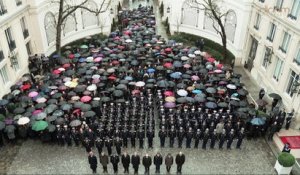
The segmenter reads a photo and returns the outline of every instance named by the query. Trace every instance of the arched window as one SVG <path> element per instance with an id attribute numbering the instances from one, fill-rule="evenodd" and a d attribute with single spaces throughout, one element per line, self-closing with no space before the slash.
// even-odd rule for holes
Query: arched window
<path id="1" fill-rule="evenodd" d="M 198 4 L 192 1 L 187 0 L 183 3 L 182 10 L 182 24 L 189 25 L 197 27 L 198 25 L 198 21 L 199 13 Z"/>
<path id="2" fill-rule="evenodd" d="M 233 10 L 229 10 L 231 11 L 228 11 L 225 21 L 225 28 L 227 39 L 233 42 L 234 42 L 235 37 L 235 33 L 237 24 L 237 18 L 236 14 Z"/>
<path id="3" fill-rule="evenodd" d="M 220 28 L 219 27 L 216 21 L 212 18 L 207 10 L 205 10 L 204 23 L 203 27 L 205 27 L 203 28 L 212 32 L 217 33 L 216 29 Z"/>
<path id="4" fill-rule="evenodd" d="M 47 12 L 44 18 L 44 26 L 46 34 L 48 46 L 51 42 L 55 41 L 56 35 L 56 26 L 55 17 L 53 13 L 51 12 Z"/>
<path id="5" fill-rule="evenodd" d="M 82 18 L 83 28 L 95 25 L 98 25 L 98 21 L 97 16 L 93 13 L 90 12 L 86 10 L 82 10 Z M 89 0 L 91 1 L 88 1 L 85 5 L 88 9 L 95 10 L 95 12 L 97 8 L 97 4 L 93 1 Z"/>
<path id="6" fill-rule="evenodd" d="M 76 14 L 71 14 L 73 15 L 69 15 L 65 21 L 65 23 L 63 27 L 64 34 L 66 34 L 73 31 L 77 30 L 75 15 Z"/>

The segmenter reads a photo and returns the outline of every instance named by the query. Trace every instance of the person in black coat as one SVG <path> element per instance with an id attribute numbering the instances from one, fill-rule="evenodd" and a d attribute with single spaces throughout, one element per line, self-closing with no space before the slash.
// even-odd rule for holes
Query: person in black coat
<path id="1" fill-rule="evenodd" d="M 227 141 L 227 149 L 231 149 L 231 145 L 233 141 L 234 137 L 234 129 L 231 129 L 231 130 L 228 136 Z"/>
<path id="2" fill-rule="evenodd" d="M 131 142 L 131 145 L 134 149 L 135 147 L 135 143 L 136 135 L 137 135 L 135 130 L 133 129 L 132 128 L 129 134 Z"/>
<path id="3" fill-rule="evenodd" d="M 138 152 L 134 152 L 134 153 L 131 158 L 131 162 L 133 166 L 134 170 L 134 174 L 138 174 L 138 170 L 140 162 L 140 156 L 136 153 Z"/>
<path id="4" fill-rule="evenodd" d="M 169 133 L 170 143 L 170 147 L 173 148 L 175 137 L 176 139 L 176 132 L 173 126 L 172 127 Z"/>
<path id="5" fill-rule="evenodd" d="M 117 154 L 113 154 L 112 156 L 111 154 L 111 159 L 110 160 L 113 166 L 114 173 L 117 173 L 118 171 L 118 164 L 120 160 L 118 155 Z"/>
<path id="6" fill-rule="evenodd" d="M 156 167 L 156 172 L 154 173 L 160 173 L 160 167 L 162 163 L 163 159 L 162 155 L 158 152 L 154 157 L 154 164 Z"/>
<path id="7" fill-rule="evenodd" d="M 168 173 L 170 173 L 171 166 L 173 165 L 173 157 L 169 152 L 168 154 L 165 158 L 165 162 L 166 168 Z"/>
<path id="8" fill-rule="evenodd" d="M 176 155 L 175 161 L 177 165 L 177 173 L 180 173 L 181 174 L 183 164 L 185 163 L 185 156 L 180 150 L 179 154 Z"/>
<path id="9" fill-rule="evenodd" d="M 88 157 L 88 161 L 90 165 L 91 170 L 92 169 L 94 175 L 96 173 L 97 165 L 97 159 L 95 155 L 94 156 L 93 152 L 90 152 Z"/>
<path id="10" fill-rule="evenodd" d="M 206 149 L 206 147 L 209 137 L 209 131 L 208 127 L 205 131 L 204 135 L 203 133 L 203 138 L 202 149 Z"/>
<path id="11" fill-rule="evenodd" d="M 153 148 L 153 139 L 155 135 L 155 134 L 152 128 L 149 128 L 148 132 L 147 130 L 148 145 L 149 148 Z"/>
<path id="12" fill-rule="evenodd" d="M 289 130 L 290 124 L 292 120 L 294 113 L 294 108 L 290 114 L 289 112 L 286 118 L 286 125 L 285 126 L 286 130 Z"/>
<path id="13" fill-rule="evenodd" d="M 185 130 L 184 132 L 183 127 L 180 127 L 180 130 L 178 132 L 178 136 L 177 134 L 178 140 L 178 148 L 182 148 L 182 143 L 185 136 Z"/>
<path id="14" fill-rule="evenodd" d="M 96 145 L 99 155 L 101 155 L 103 146 L 104 146 L 104 143 L 103 138 L 102 140 L 99 136 L 95 141 Z"/>
<path id="15" fill-rule="evenodd" d="M 121 154 L 122 140 L 122 138 L 121 140 L 118 136 L 115 140 L 114 145 L 115 143 L 116 150 L 118 154 L 118 155 L 122 155 Z"/>
<path id="16" fill-rule="evenodd" d="M 143 129 L 141 127 L 138 132 L 139 144 L 139 148 L 142 149 L 143 149 L 144 140 L 145 136 L 145 133 Z"/>
<path id="17" fill-rule="evenodd" d="M 223 146 L 226 139 L 226 132 L 224 128 L 219 138 L 219 149 L 223 149 Z"/>
<path id="18" fill-rule="evenodd" d="M 121 158 L 122 163 L 124 168 L 124 173 L 129 173 L 129 168 L 130 160 L 130 156 L 126 153 L 128 152 L 124 152 L 124 153 Z"/>
<path id="19" fill-rule="evenodd" d="M 237 137 L 237 143 L 236 148 L 239 149 L 240 149 L 240 147 L 244 138 L 245 134 L 244 133 L 244 128 L 240 128 L 242 129 L 238 132 Z"/>
<path id="20" fill-rule="evenodd" d="M 263 99 L 263 98 L 265 94 L 265 91 L 262 87 L 259 92 L 259 99 Z"/>
<path id="21" fill-rule="evenodd" d="M 142 162 L 145 168 L 145 174 L 149 174 L 149 169 L 152 163 L 152 159 L 151 158 L 147 153 L 143 158 Z"/>
<path id="22" fill-rule="evenodd" d="M 112 153 L 112 147 L 113 143 L 112 142 L 112 138 L 111 140 L 108 136 L 105 140 L 105 146 L 107 147 L 108 153 L 110 156 Z"/>
<path id="23" fill-rule="evenodd" d="M 202 136 L 201 130 L 199 129 L 198 128 L 194 136 L 195 142 L 194 148 L 198 148 L 199 142 Z"/>
<path id="24" fill-rule="evenodd" d="M 165 130 L 165 129 L 164 125 L 160 131 L 159 130 L 160 143 L 161 147 L 164 147 L 165 143 L 165 139 L 167 134 Z"/>
<path id="25" fill-rule="evenodd" d="M 214 130 L 210 137 L 210 148 L 213 149 L 214 149 L 215 145 L 215 144 L 217 137 L 216 129 L 214 129 Z"/>
<path id="26" fill-rule="evenodd" d="M 186 134 L 186 148 L 191 148 L 191 145 L 192 139 L 194 135 L 194 134 L 191 127 L 190 127 L 188 132 Z"/>

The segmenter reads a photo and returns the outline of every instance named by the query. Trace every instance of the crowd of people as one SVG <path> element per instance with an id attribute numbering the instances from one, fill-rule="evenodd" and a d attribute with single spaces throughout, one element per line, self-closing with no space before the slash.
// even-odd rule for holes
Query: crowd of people
<path id="1" fill-rule="evenodd" d="M 155 33 L 155 20 L 152 7 L 140 7 L 131 11 L 125 10 L 118 15 L 122 25 L 122 29 L 111 33 L 107 39 L 102 41 L 92 38 L 87 38 L 87 42 L 80 46 L 66 46 L 66 58 L 55 55 L 49 59 L 44 56 L 31 58 L 29 67 L 32 72 L 23 76 L 22 80 L 11 88 L 12 92 L 4 96 L 0 103 L 0 113 L 6 118 L 0 124 L 0 145 L 4 144 L 2 135 L 8 140 L 14 142 L 17 134 L 21 138 L 39 138 L 45 142 L 57 143 L 62 146 L 83 145 L 89 154 L 89 161 L 94 172 L 96 172 L 97 160 L 92 152 L 93 147 L 97 148 L 103 169 L 108 163 L 108 155 L 116 173 L 118 166 L 119 158 L 123 148 L 133 147 L 146 148 L 145 142 L 148 148 L 153 148 L 154 137 L 159 137 L 161 147 L 166 147 L 165 140 L 169 139 L 169 147 L 174 147 L 175 141 L 180 149 L 185 141 L 186 148 L 197 147 L 201 144 L 202 149 L 207 149 L 207 144 L 212 150 L 216 147 L 222 149 L 226 143 L 226 149 L 231 149 L 235 138 L 237 142 L 235 147 L 240 149 L 246 133 L 249 137 L 256 136 L 263 127 L 265 133 L 268 128 L 265 123 L 276 125 L 276 130 L 271 129 L 269 138 L 278 130 L 277 121 L 282 112 L 275 114 L 272 119 L 262 117 L 260 111 L 256 111 L 254 104 L 249 104 L 246 97 L 248 93 L 240 82 L 240 75 L 234 73 L 231 68 L 218 62 L 208 54 L 196 47 L 189 47 L 166 41 Z M 130 156 L 125 153 L 120 158 L 128 174 L 129 160 Z M 150 156 L 144 155 L 143 162 L 147 173 L 152 161 Z M 154 164 L 159 168 L 162 163 L 162 158 L 154 158 Z M 130 158 L 136 173 L 137 169 L 134 158 L 136 154 Z M 168 173 L 173 162 L 166 164 Z M 117 151 L 113 155 L 113 145 Z M 105 146 L 108 154 L 104 153 Z M 181 172 L 180 165 L 177 172 Z"/>

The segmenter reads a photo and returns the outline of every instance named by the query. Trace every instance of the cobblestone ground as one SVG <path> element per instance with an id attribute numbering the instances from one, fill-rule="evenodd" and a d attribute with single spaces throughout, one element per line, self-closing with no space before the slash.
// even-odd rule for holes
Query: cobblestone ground
<path id="1" fill-rule="evenodd" d="M 13 161 L 19 150 L 21 146 L 21 144 L 12 145 L 8 144 L 4 147 L 0 148 L 0 174 L 5 174 L 8 170 L 8 169 Z"/>
<path id="2" fill-rule="evenodd" d="M 209 149 L 205 151 L 201 149 L 197 149 L 159 148 L 158 144 L 159 142 L 157 137 L 155 141 L 154 149 L 136 149 L 141 155 L 145 155 L 146 152 L 153 156 L 158 151 L 165 155 L 170 152 L 174 156 L 181 150 L 186 156 L 186 162 L 183 167 L 183 174 L 276 174 L 273 168 L 275 163 L 275 159 L 268 146 L 264 140 L 245 140 L 244 144 L 241 150 L 231 149 L 233 150 L 227 150 Z M 84 148 L 80 147 L 62 147 L 55 145 L 44 144 L 38 141 L 28 140 L 23 144 L 11 165 L 8 169 L 8 174 L 87 174 L 91 173 L 87 159 L 87 155 Z M 119 174 L 123 173 L 123 167 L 119 163 Z M 140 167 L 139 171 L 140 175 L 144 173 L 144 167 Z M 130 148 L 127 150 L 130 155 L 136 150 Z M 110 174 L 113 172 L 111 163 L 108 170 Z M 161 173 L 166 173 L 164 164 L 161 169 Z M 102 174 L 102 168 L 99 164 L 98 168 L 98 172 Z M 171 170 L 172 173 L 176 173 L 176 168 L 174 165 Z M 153 164 L 150 170 L 151 174 L 155 172 Z M 132 167 L 129 171 L 133 172 Z"/>

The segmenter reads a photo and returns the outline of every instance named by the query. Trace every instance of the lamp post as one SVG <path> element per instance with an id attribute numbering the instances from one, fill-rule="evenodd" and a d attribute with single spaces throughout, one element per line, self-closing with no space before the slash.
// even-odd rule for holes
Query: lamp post
<path id="1" fill-rule="evenodd" d="M 167 13 L 170 13 L 170 7 L 167 8 Z"/>
<path id="2" fill-rule="evenodd" d="M 110 13 L 111 15 L 114 14 L 114 11 L 111 7 L 110 9 Z"/>

